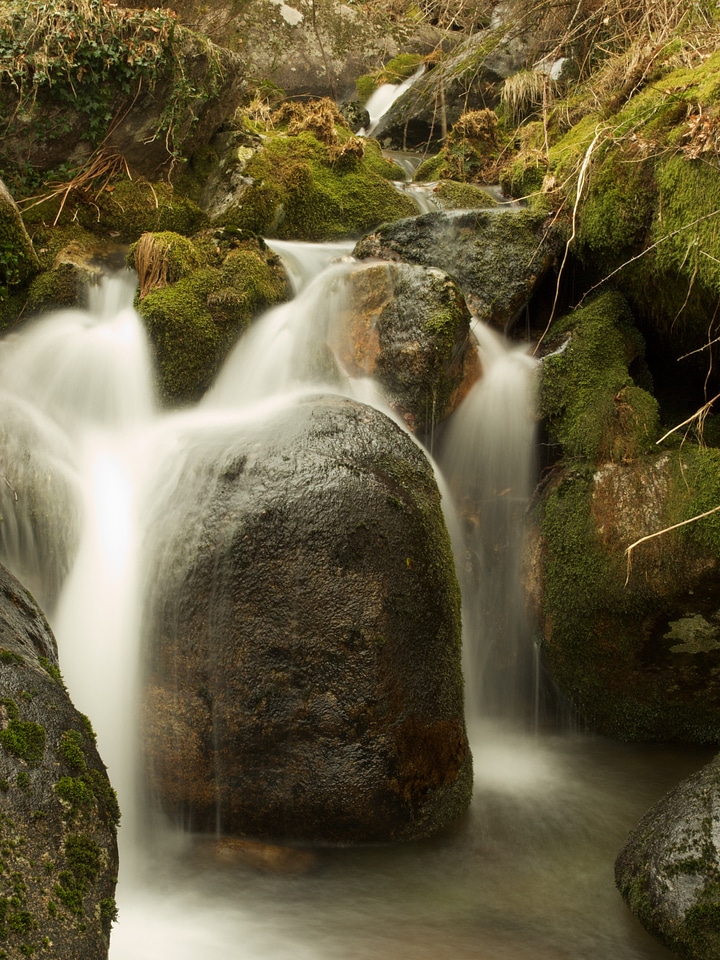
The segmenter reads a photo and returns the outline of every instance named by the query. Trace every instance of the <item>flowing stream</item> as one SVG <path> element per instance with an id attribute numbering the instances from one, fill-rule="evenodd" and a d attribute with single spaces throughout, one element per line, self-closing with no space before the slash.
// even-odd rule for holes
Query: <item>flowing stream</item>
<path id="1" fill-rule="evenodd" d="M 7 397 L 5 433 L 43 459 L 33 476 L 51 471 L 62 497 L 51 502 L 42 488 L 34 492 L 55 522 L 49 530 L 37 529 L 17 509 L 18 522 L 0 543 L 7 561 L 23 580 L 37 582 L 59 645 L 62 670 L 76 707 L 90 715 L 123 811 L 118 923 L 113 929 L 110 960 L 566 960 L 659 960 L 670 955 L 641 929 L 613 889 L 613 861 L 628 831 L 656 798 L 706 761 L 708 751 L 619 745 L 572 730 L 544 732 L 532 722 L 537 708 L 534 641 L 521 609 L 517 573 L 522 520 L 532 478 L 534 363 L 521 348 L 512 348 L 484 327 L 476 331 L 486 373 L 443 432 L 439 474 L 459 506 L 458 565 L 464 588 L 468 720 L 475 767 L 474 799 L 470 812 L 453 828 L 425 843 L 322 851 L 283 871 L 268 872 L 212 854 L 202 841 L 158 827 L 148 843 L 149 814 L 137 797 L 134 693 L 138 659 L 138 593 L 147 503 L 158 497 L 176 449 L 232 422 L 235 428 L 289 391 L 318 385 L 384 406 L 372 383 L 353 382 L 339 366 L 318 375 L 317 343 L 332 340 L 334 315 L 343 303 L 343 277 L 354 268 L 344 246 L 322 249 L 293 243 L 280 252 L 294 261 L 296 300 L 268 312 L 239 343 L 210 393 L 195 411 L 160 413 L 155 404 L 149 358 L 140 322 L 130 305 L 135 283 L 130 275 L 107 280 L 89 309 L 60 312 L 3 341 L 0 370 Z M 43 536 L 79 549 L 71 571 L 44 557 Z M 5 477 L 0 508 L 8 516 L 27 476 Z"/>

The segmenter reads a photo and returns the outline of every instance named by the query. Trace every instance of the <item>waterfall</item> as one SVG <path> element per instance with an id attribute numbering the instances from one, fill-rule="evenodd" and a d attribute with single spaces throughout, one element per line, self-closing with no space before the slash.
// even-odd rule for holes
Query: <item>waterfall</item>
<path id="1" fill-rule="evenodd" d="M 537 661 L 521 580 L 525 514 L 532 488 L 535 463 L 535 394 L 536 362 L 523 345 L 512 345 L 486 325 L 474 323 L 483 374 L 449 422 L 444 433 L 439 461 L 458 508 L 463 531 L 461 551 L 457 564 L 463 595 L 464 617 L 464 666 L 470 711 L 481 715 L 534 722 L 537 712 Z"/>
<path id="2" fill-rule="evenodd" d="M 150 814 L 136 794 L 135 685 L 138 678 L 139 590 L 147 576 L 144 539 L 149 512 L 162 509 L 167 486 L 174 483 L 184 448 L 242 430 L 244 419 L 260 417 L 268 405 L 293 402 L 293 390 L 325 387 L 383 404 L 370 379 L 352 381 L 326 343 L 333 335 L 333 316 L 347 308 L 343 281 L 359 264 L 330 264 L 317 281 L 302 280 L 296 300 L 264 315 L 240 342 L 203 404 L 184 413 L 157 411 L 143 326 L 132 309 L 133 277 L 109 278 L 94 292 L 88 310 L 60 311 L 6 338 L 0 346 L 4 415 L 0 433 L 7 456 L 0 479 L 0 546 L 7 562 L 41 586 L 60 651 L 60 664 L 74 703 L 91 717 L 122 808 L 119 921 L 111 936 L 110 960 L 371 960 L 458 958 L 492 960 L 549 960 L 571 955 L 590 960 L 660 960 L 666 953 L 628 916 L 609 879 L 611 862 L 630 825 L 669 785 L 703 762 L 685 748 L 676 755 L 570 737 L 541 739 L 486 727 L 477 731 L 475 796 L 470 814 L 456 828 L 426 843 L 321 852 L 306 866 L 265 874 L 210 846 L 150 845 L 140 828 Z M 440 464 L 460 508 L 465 537 L 457 546 L 466 607 L 468 699 L 477 698 L 487 713 L 503 714 L 500 701 L 517 702 L 528 683 L 508 680 L 507 663 L 527 669 L 518 588 L 510 584 L 519 563 L 518 534 L 532 474 L 534 361 L 481 325 L 476 327 L 485 374 L 447 425 L 440 446 Z M 274 358 L 250 390 L 238 392 L 235 380 L 257 367 L 265 350 Z M 510 454 L 512 435 L 518 436 L 518 451 Z M 503 680 L 488 678 L 498 665 Z"/>
<path id="3" fill-rule="evenodd" d="M 398 84 L 382 84 L 370 97 L 365 105 L 370 117 L 370 121 L 367 131 L 363 130 L 359 131 L 360 136 L 371 136 L 382 118 L 397 100 L 407 92 L 416 80 L 424 74 L 424 68 L 422 64 L 412 76 Z"/>

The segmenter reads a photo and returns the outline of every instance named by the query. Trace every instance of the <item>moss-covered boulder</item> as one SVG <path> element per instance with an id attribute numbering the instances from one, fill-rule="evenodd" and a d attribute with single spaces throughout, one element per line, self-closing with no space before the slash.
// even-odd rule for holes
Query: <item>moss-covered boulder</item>
<path id="1" fill-rule="evenodd" d="M 584 461 L 591 466 L 608 461 L 628 461 L 650 450 L 658 437 L 659 418 L 657 402 L 650 392 L 633 379 L 630 369 L 646 387 L 650 385 L 644 365 L 644 341 L 634 325 L 632 313 L 623 297 L 615 292 L 608 292 L 554 323 L 544 342 L 545 357 L 542 365 L 540 415 L 555 457 Z"/>
<path id="2" fill-rule="evenodd" d="M 153 349 L 161 398 L 169 405 L 197 400 L 204 393 L 238 336 L 258 312 L 288 296 L 287 279 L 278 258 L 256 240 L 244 238 L 238 231 L 209 230 L 192 240 L 171 232 L 146 234 L 132 248 L 130 256 L 138 272 L 140 284 L 137 307 L 147 329 Z"/>
<path id="3" fill-rule="evenodd" d="M 615 867 L 616 883 L 629 908 L 649 932 L 677 956 L 689 960 L 715 960 L 720 954 L 720 757 L 684 781 L 656 804 L 632 831 L 617 859 Z"/>
<path id="4" fill-rule="evenodd" d="M 494 211 L 479 210 L 456 213 L 430 213 L 384 225 L 359 241 L 354 250 L 355 257 L 405 261 L 442 270 L 457 280 L 472 313 L 484 321 L 501 329 L 509 328 L 526 306 L 539 282 L 555 264 L 559 242 L 543 216 L 530 211 L 500 210 Z"/>
<path id="5" fill-rule="evenodd" d="M 401 263 L 369 264 L 348 274 L 347 284 L 350 307 L 338 320 L 338 327 L 344 327 L 344 337 L 334 335 L 336 355 L 341 367 L 352 376 L 372 376 L 380 386 L 386 399 L 412 429 L 424 434 L 449 415 L 467 393 L 479 375 L 479 362 L 475 343 L 470 334 L 470 315 L 456 283 L 441 271 Z"/>
<path id="6" fill-rule="evenodd" d="M 658 536 L 660 531 L 698 515 L 718 500 L 718 452 L 686 446 L 680 451 L 636 459 L 631 463 L 606 463 L 596 468 L 578 465 L 556 468 L 535 505 L 539 529 L 533 568 L 532 590 L 541 631 L 543 656 L 552 676 L 588 727 L 622 740 L 658 740 L 716 742 L 720 739 L 720 580 L 717 521 L 710 517 Z M 637 546 L 628 558 L 627 548 L 645 537 L 653 538 Z"/>
<path id="7" fill-rule="evenodd" d="M 658 402 L 630 374 L 647 384 L 642 358 L 643 345 L 623 297 L 610 292 L 557 322 L 550 331 L 541 373 L 540 409 L 545 437 L 556 463 L 536 498 L 535 514 L 538 526 L 531 585 L 543 640 L 543 653 L 552 675 L 589 727 L 623 739 L 676 739 L 711 741 L 720 737 L 720 626 L 717 598 L 720 585 L 718 523 L 714 515 L 657 537 L 653 535 L 711 509 L 720 497 L 717 475 L 718 451 L 689 442 L 677 446 L 671 437 L 659 452 Z M 646 540 L 628 556 L 627 548 L 647 536 Z"/>
<path id="8" fill-rule="evenodd" d="M 39 608 L 18 581 L 0 567 L 0 790 L 3 796 L 0 817 L 0 837 L 3 853 L 0 868 L 0 948 L 6 957 L 51 956 L 60 960 L 105 960 L 108 955 L 110 927 L 117 914 L 114 897 L 118 866 L 116 832 L 119 816 L 116 798 L 97 750 L 89 720 L 75 710 L 60 678 L 55 641 Z"/>
<path id="9" fill-rule="evenodd" d="M 186 438 L 179 462 L 162 468 L 163 477 L 174 477 L 149 525 L 156 548 L 148 562 L 144 744 L 148 782 L 170 818 L 194 830 L 286 842 L 339 843 L 378 842 L 426 837 L 456 819 L 469 805 L 472 789 L 471 759 L 465 732 L 460 657 L 460 600 L 450 543 L 430 462 L 406 433 L 380 412 L 342 397 L 316 397 L 287 404 L 266 417 L 229 419 Z"/>
<path id="10" fill-rule="evenodd" d="M 214 222 L 281 239 L 327 240 L 361 235 L 381 223 L 412 215 L 417 211 L 413 201 L 395 188 L 392 181 L 403 178 L 400 168 L 383 157 L 377 142 L 354 137 L 336 109 L 324 109 L 322 100 L 315 110 L 306 108 L 300 112 L 286 111 L 281 129 L 265 135 L 262 144 L 254 148 L 233 145 L 231 156 L 220 157 L 223 175 L 214 196 L 203 196 L 206 208 L 215 213 Z"/>
<path id="11" fill-rule="evenodd" d="M 28 3 L 13 1 L 3 5 L 0 22 L 0 106 L 8 121 L 3 134 L 3 157 L 0 166 L 30 193 L 37 172 L 58 171 L 61 180 L 73 166 L 79 186 L 99 188 L 109 173 L 129 170 L 156 180 L 187 153 L 188 145 L 207 141 L 234 111 L 242 95 L 243 61 L 236 55 L 181 27 L 170 10 L 127 10 L 96 0 L 80 3 L 64 0 L 49 5 L 33 0 Z"/>

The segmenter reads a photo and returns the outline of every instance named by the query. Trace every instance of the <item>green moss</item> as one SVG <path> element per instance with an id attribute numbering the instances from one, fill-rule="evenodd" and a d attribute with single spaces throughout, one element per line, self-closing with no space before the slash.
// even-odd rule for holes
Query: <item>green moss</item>
<path id="1" fill-rule="evenodd" d="M 111 192 L 105 191 L 99 196 L 97 203 L 99 210 L 91 211 L 79 210 L 80 223 L 92 232 L 112 230 L 116 233 L 118 242 L 132 243 L 145 232 L 169 232 L 190 236 L 207 224 L 207 217 L 201 209 L 189 199 L 178 194 L 170 183 L 159 181 L 152 184 L 142 181 L 123 179 L 116 182 Z"/>
<path id="2" fill-rule="evenodd" d="M 59 750 L 60 755 L 68 766 L 75 770 L 81 772 L 85 770 L 87 766 L 83 746 L 83 735 L 79 732 L 75 730 L 65 730 L 62 735 Z"/>
<path id="3" fill-rule="evenodd" d="M 442 180 L 435 189 L 435 193 L 443 208 L 448 210 L 493 208 L 497 207 L 497 202 L 486 192 L 473 184 L 461 183 L 454 181 Z"/>
<path id="4" fill-rule="evenodd" d="M 3 648 L 0 652 L 0 663 L 7 665 L 13 664 L 16 665 L 23 665 L 25 661 L 23 657 L 12 651 Z"/>
<path id="5" fill-rule="evenodd" d="M 96 808 L 102 817 L 115 826 L 119 824 L 120 812 L 116 794 L 104 773 L 95 769 L 89 769 L 77 776 L 62 776 L 55 784 L 54 789 L 56 794 L 65 806 L 65 817 L 70 822 L 74 822 Z"/>
<path id="6" fill-rule="evenodd" d="M 208 306 L 208 294 L 217 282 L 217 271 L 213 272 L 206 268 L 172 285 L 152 291 L 137 305 L 152 342 L 161 395 L 167 403 L 180 403 L 198 399 L 209 385 L 220 364 L 224 352 L 222 348 L 229 340 L 228 333 L 219 329 Z"/>
<path id="7" fill-rule="evenodd" d="M 222 216 L 222 223 L 258 234 L 286 239 L 323 240 L 360 235 L 382 222 L 416 214 L 416 209 L 411 199 L 396 190 L 389 179 L 397 176 L 397 168 L 380 157 L 378 145 L 366 146 L 362 155 L 348 168 L 335 164 L 332 150 L 306 131 L 293 137 L 281 135 L 272 137 L 247 163 L 246 173 L 254 182 L 243 195 L 239 203 Z"/>
<path id="8" fill-rule="evenodd" d="M 38 660 L 39 664 L 58 685 L 65 689 L 65 685 L 60 671 L 58 665 L 51 663 L 46 657 L 39 657 Z"/>
<path id="9" fill-rule="evenodd" d="M 587 306 L 556 323 L 551 330 L 551 338 L 560 343 L 562 336 L 568 336 L 567 344 L 545 358 L 542 369 L 540 410 L 547 426 L 551 442 L 560 445 L 565 456 L 597 463 L 606 460 L 628 460 L 648 450 L 657 438 L 659 415 L 657 403 L 651 395 L 635 385 L 628 371 L 629 362 L 642 354 L 642 340 L 634 327 L 626 302 L 617 294 L 610 292 L 599 297 Z"/>
<path id="10" fill-rule="evenodd" d="M 0 743 L 7 752 L 31 765 L 38 765 L 44 754 L 46 738 L 45 729 L 39 724 L 29 721 L 23 721 L 13 717 L 9 722 L 6 728 L 0 731 Z"/>
<path id="11" fill-rule="evenodd" d="M 67 868 L 59 873 L 58 882 L 53 890 L 58 899 L 73 915 L 82 916 L 84 912 L 84 898 L 99 874 L 101 865 L 101 851 L 97 844 L 88 836 L 79 834 L 68 836 L 65 843 L 65 857 Z"/>
<path id="12" fill-rule="evenodd" d="M 655 208 L 655 189 L 652 164 L 618 148 L 610 151 L 592 175 L 583 202 L 577 241 L 580 256 L 592 261 L 595 268 L 607 272 L 631 257 L 644 242 L 650 228 Z"/>
<path id="13" fill-rule="evenodd" d="M 32 282 L 29 288 L 27 299 L 29 309 L 33 312 L 37 312 L 77 305 L 80 288 L 77 272 L 72 264 L 66 263 L 57 268 L 40 273 Z"/>

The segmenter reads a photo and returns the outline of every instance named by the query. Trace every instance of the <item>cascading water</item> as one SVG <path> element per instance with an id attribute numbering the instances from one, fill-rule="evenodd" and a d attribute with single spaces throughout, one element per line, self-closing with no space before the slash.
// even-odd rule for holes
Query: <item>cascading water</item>
<path id="1" fill-rule="evenodd" d="M 460 514 L 463 529 L 462 554 L 457 563 L 464 599 L 464 666 L 470 709 L 483 715 L 514 720 L 536 714 L 537 661 L 521 583 L 521 570 L 525 513 L 531 492 L 535 460 L 535 397 L 536 363 L 524 346 L 511 346 L 492 329 L 476 321 L 474 331 L 478 343 L 482 375 L 447 426 L 439 459 Z"/>
<path id="2" fill-rule="evenodd" d="M 291 362 L 273 387 L 261 376 L 257 392 L 234 397 L 229 372 L 251 346 L 241 345 L 206 401 L 194 411 L 164 415 L 154 409 L 145 343 L 127 298 L 111 308 L 57 314 L 5 341 L 0 359 L 7 415 L 2 431 L 7 451 L 29 447 L 30 473 L 3 471 L 3 517 L 16 513 L 30 489 L 56 523 L 26 531 L 18 519 L 18 564 L 45 585 L 53 577 L 64 589 L 49 615 L 59 643 L 62 670 L 76 705 L 90 714 L 123 809 L 119 918 L 111 939 L 111 960 L 370 960 L 440 960 L 565 960 L 660 960 L 668 954 L 629 916 L 612 885 L 612 861 L 629 827 L 668 786 L 703 762 L 688 750 L 619 747 L 573 734 L 528 736 L 503 728 L 480 728 L 473 743 L 476 779 L 473 809 L 453 830 L 421 844 L 325 851 L 290 873 L 263 874 L 241 863 L 210 858 L 202 847 L 138 845 L 136 823 L 150 820 L 146 802 L 137 806 L 132 767 L 135 750 L 133 685 L 138 662 L 139 581 L 145 578 L 147 511 L 160 511 L 184 448 L 242 428 L 243 418 L 259 415 L 258 397 L 271 404 L 302 377 Z M 495 566 L 508 578 L 517 564 L 516 546 L 506 546 L 528 492 L 511 472 L 526 469 L 533 445 L 527 416 L 533 373 L 529 357 L 499 344 L 480 329 L 486 381 L 469 396 L 443 438 L 442 457 L 469 528 L 485 532 L 467 542 L 491 592 Z M 338 390 L 357 389 L 332 358 L 309 333 L 322 302 L 321 324 L 329 327 L 341 294 L 344 263 L 304 289 L 307 296 L 257 322 L 249 367 L 268 346 L 263 331 L 271 327 L 276 338 L 306 345 L 297 353 L 316 386 L 319 354 L 325 383 Z M 522 469 L 508 457 L 509 475 L 486 467 L 511 445 L 508 419 L 500 431 L 474 422 L 509 416 L 521 422 Z M 61 542 L 64 563 L 47 566 L 44 538 L 67 526 L 70 532 Z M 461 479 L 475 460 L 485 475 L 476 483 Z M 508 619 L 482 635 L 497 645 Z M 465 463 L 454 447 L 480 447 Z M 492 519 L 497 507 L 508 506 L 504 520 Z M 491 603 L 483 594 L 474 618 Z M 484 543 L 489 531 L 500 540 L 494 547 Z M 124 281 L 108 285 L 117 294 Z"/>
<path id="3" fill-rule="evenodd" d="M 412 76 L 398 84 L 382 84 L 371 96 L 365 105 L 371 120 L 366 130 L 361 130 L 359 135 L 372 136 L 382 118 L 396 101 L 407 92 L 416 80 L 420 78 L 424 72 L 424 66 L 420 66 Z"/>

